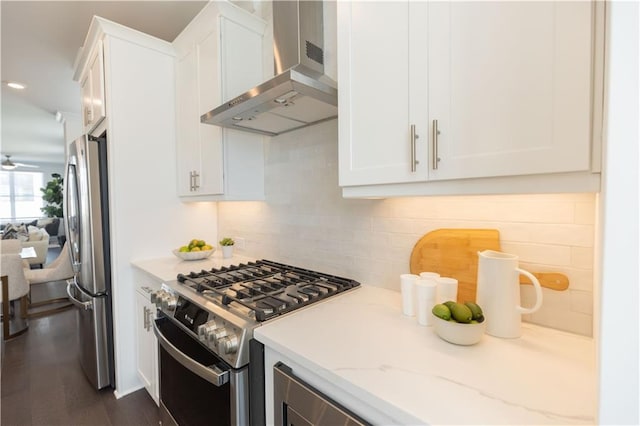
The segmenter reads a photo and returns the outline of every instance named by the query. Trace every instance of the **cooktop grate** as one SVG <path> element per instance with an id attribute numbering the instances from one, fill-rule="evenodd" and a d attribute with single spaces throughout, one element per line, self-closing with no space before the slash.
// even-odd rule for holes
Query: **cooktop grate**
<path id="1" fill-rule="evenodd" d="M 264 321 L 359 286 L 358 282 L 348 279 L 266 260 L 259 260 L 254 262 L 242 263 L 236 265 L 178 275 L 178 281 L 209 298 L 217 301 L 226 306 L 236 302 L 254 312 L 256 320 Z"/>

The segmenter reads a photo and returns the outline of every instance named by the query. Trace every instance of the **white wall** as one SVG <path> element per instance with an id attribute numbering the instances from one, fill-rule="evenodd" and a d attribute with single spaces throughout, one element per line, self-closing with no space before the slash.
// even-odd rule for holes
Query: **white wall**
<path id="1" fill-rule="evenodd" d="M 640 71 L 638 59 L 640 53 L 638 25 L 640 21 L 640 8 L 637 2 L 614 1 L 609 3 L 609 30 L 607 83 L 608 97 L 606 106 L 607 126 L 604 160 L 604 173 L 601 209 L 602 235 L 602 268 L 599 311 L 600 322 L 599 327 L 600 404 L 599 424 L 631 424 L 636 425 L 640 423 L 639 314 L 639 220 L 640 214 L 638 201 L 640 190 L 638 170 L 640 166 L 638 143 L 639 139 L 639 82 Z"/>
<path id="2" fill-rule="evenodd" d="M 570 279 L 570 289 L 564 293 L 544 289 L 544 303 L 540 311 L 525 318 L 533 322 L 586 335 L 592 335 L 593 309 L 593 261 L 595 206 L 595 194 L 575 194 L 401 198 L 382 200 L 343 200 L 338 184 L 337 120 L 325 123 L 270 139 L 266 146 L 265 185 L 266 200 L 262 202 L 225 202 L 218 205 L 218 234 L 246 238 L 246 250 L 239 250 L 249 255 L 298 265 L 355 279 L 364 284 L 400 290 L 398 275 L 408 271 L 410 253 L 415 243 L 427 232 L 445 227 L 496 228 L 500 230 L 502 250 L 521 256 L 521 266 L 534 272 L 555 271 L 565 273 Z M 523 300 L 529 304 L 532 287 L 523 286 Z"/>

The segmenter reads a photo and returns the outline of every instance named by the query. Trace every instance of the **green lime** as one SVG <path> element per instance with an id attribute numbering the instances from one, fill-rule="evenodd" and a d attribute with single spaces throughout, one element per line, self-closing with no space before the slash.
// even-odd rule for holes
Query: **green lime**
<path id="1" fill-rule="evenodd" d="M 479 305 L 475 303 L 471 302 L 465 302 L 464 304 L 471 310 L 472 314 L 474 320 L 478 320 L 479 318 L 483 316 L 483 312 Z"/>
<path id="2" fill-rule="evenodd" d="M 450 300 L 442 303 L 447 306 L 450 310 L 452 306 L 453 305 L 457 302 L 453 301 Z"/>
<path id="3" fill-rule="evenodd" d="M 449 320 L 451 317 L 451 312 L 447 306 L 443 304 L 437 304 L 432 308 L 432 312 L 435 316 L 444 320 Z"/>
<path id="4" fill-rule="evenodd" d="M 457 303 L 452 305 L 451 310 L 452 317 L 459 323 L 469 323 L 472 319 L 473 316 L 471 311 L 468 307 L 463 304 Z"/>

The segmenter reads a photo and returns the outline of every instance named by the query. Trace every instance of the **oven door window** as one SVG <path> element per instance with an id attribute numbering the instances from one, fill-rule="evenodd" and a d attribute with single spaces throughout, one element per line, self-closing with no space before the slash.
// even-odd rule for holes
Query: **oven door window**
<path id="1" fill-rule="evenodd" d="M 184 366 L 160 345 L 160 398 L 177 423 L 181 426 L 197 426 L 209 424 L 213 424 L 222 426 L 231 425 L 231 386 L 230 381 L 220 386 L 215 385 L 197 375 Z M 162 318 L 156 321 L 156 325 L 164 337 L 174 346 L 190 358 L 205 366 L 216 365 L 221 365 L 222 361 L 168 319 Z"/>

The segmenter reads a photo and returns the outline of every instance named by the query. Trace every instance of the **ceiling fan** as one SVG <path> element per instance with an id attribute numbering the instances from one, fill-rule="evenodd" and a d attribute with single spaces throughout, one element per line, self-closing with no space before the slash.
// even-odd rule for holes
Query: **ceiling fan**
<path id="1" fill-rule="evenodd" d="M 37 168 L 40 166 L 27 164 L 16 162 L 11 161 L 11 155 L 5 155 L 6 159 L 2 161 L 1 166 L 3 170 L 13 170 L 17 168 L 17 167 L 32 168 Z"/>

